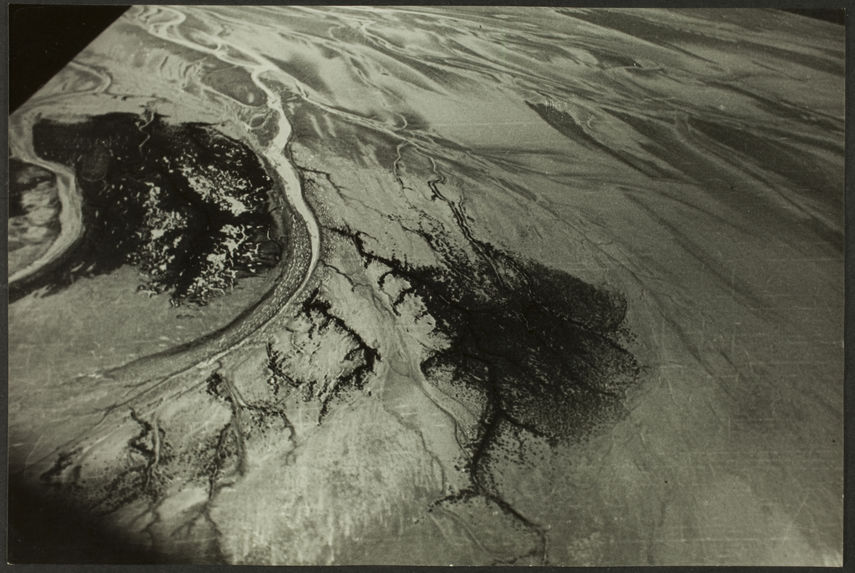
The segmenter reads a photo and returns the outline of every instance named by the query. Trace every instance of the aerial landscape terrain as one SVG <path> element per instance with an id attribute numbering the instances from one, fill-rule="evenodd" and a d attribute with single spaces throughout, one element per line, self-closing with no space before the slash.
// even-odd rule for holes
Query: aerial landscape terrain
<path id="1" fill-rule="evenodd" d="M 140 6 L 129 9 L 9 118 L 8 255 L 8 440 L 11 561 L 221 563 L 263 565 L 843 565 L 844 26 L 768 9 L 590 9 L 510 7 Z M 84 547 L 81 538 L 55 532 L 60 515 L 105 542 Z"/>

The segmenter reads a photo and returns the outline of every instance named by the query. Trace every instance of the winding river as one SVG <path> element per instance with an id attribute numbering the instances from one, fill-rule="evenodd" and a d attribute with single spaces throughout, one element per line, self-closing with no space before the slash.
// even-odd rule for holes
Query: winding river
<path id="1" fill-rule="evenodd" d="M 212 37 L 200 42 L 189 41 L 180 34 L 180 25 L 186 18 L 180 11 L 164 7 L 133 9 L 129 19 L 148 33 L 169 42 L 195 50 L 202 50 L 225 63 L 249 67 L 251 82 L 266 95 L 266 110 L 275 122 L 275 135 L 267 142 L 256 136 L 253 147 L 264 161 L 286 203 L 280 211 L 287 218 L 290 212 L 296 214 L 299 224 L 282 220 L 280 227 L 288 231 L 286 253 L 278 268 L 279 276 L 272 288 L 258 301 L 242 312 L 227 325 L 191 341 L 102 370 L 82 375 L 73 383 L 99 386 L 106 378 L 120 382 L 125 391 L 122 396 L 111 395 L 100 401 L 92 401 L 86 409 L 99 416 L 98 422 L 73 434 L 56 449 L 45 453 L 50 457 L 89 433 L 109 425 L 112 413 L 122 411 L 123 406 L 149 395 L 160 401 L 163 397 L 158 390 L 177 376 L 192 371 L 203 372 L 228 354 L 238 352 L 249 337 L 277 317 L 280 312 L 301 295 L 312 278 L 320 256 L 321 238 L 317 219 L 302 193 L 299 175 L 289 159 L 288 146 L 292 131 L 279 94 L 264 81 L 265 74 L 282 72 L 260 54 L 249 52 Z M 60 235 L 42 257 L 10 277 L 10 286 L 60 262 L 82 235 L 81 195 L 76 185 L 73 170 L 64 165 L 47 161 L 38 156 L 32 149 L 32 124 L 42 115 L 63 107 L 64 102 L 74 103 L 83 94 L 104 93 L 112 82 L 105 72 L 98 87 L 33 99 L 11 118 L 11 150 L 18 158 L 56 173 L 58 194 L 62 205 Z M 37 464 L 46 457 L 40 456 L 27 462 Z M 236 60 L 230 54 L 241 53 L 242 59 Z M 217 48 L 204 47 L 210 44 Z"/>
<path id="2" fill-rule="evenodd" d="M 56 292 L 32 291 L 10 303 L 9 441 L 11 474 L 42 495 L 81 503 L 145 549 L 187 561 L 272 564 L 829 565 L 841 563 L 843 470 L 844 150 L 845 35 L 842 27 L 775 10 L 634 10 L 497 7 L 318 7 L 151 6 L 131 8 L 9 120 L 11 155 L 56 174 L 61 232 L 41 257 L 9 277 L 10 286 L 31 285 L 88 240 L 80 187 L 72 169 L 37 156 L 32 129 L 41 120 L 72 124 L 110 113 L 122 114 L 135 138 L 135 116 L 215 131 L 252 149 L 274 184 L 256 209 L 283 232 L 286 255 L 205 306 L 170 307 L 169 294 L 138 292 L 139 269 L 129 265 L 86 275 Z"/>

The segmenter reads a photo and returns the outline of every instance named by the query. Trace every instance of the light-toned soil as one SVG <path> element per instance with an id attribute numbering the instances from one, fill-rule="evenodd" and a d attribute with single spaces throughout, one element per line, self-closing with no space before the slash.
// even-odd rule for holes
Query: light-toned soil
<path id="1" fill-rule="evenodd" d="M 843 28 L 772 10 L 583 10 L 503 8 L 389 8 L 141 7 L 130 10 L 12 118 L 18 126 L 34 120 L 36 112 L 65 119 L 153 107 L 176 121 L 204 121 L 251 145 L 280 183 L 300 226 L 293 265 L 273 300 L 226 334 L 186 353 L 167 350 L 215 330 L 252 304 L 250 290 L 234 292 L 196 314 L 132 292 L 133 269 L 79 282 L 52 296 L 23 298 L 9 306 L 10 469 L 17 478 L 93 514 L 136 546 L 171 561 L 268 564 L 841 565 L 843 533 Z"/>

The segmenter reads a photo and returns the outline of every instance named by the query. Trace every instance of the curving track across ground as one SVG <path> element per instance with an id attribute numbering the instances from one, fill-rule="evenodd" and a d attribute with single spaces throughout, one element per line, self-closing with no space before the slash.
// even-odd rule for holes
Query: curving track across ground
<path id="1" fill-rule="evenodd" d="M 280 227 L 290 234 L 285 238 L 290 256 L 284 256 L 279 266 L 279 277 L 273 287 L 254 305 L 242 312 L 226 326 L 192 341 L 132 361 L 126 364 L 82 376 L 74 382 L 79 385 L 99 385 L 106 379 L 120 381 L 125 391 L 121 396 L 112 395 L 89 403 L 87 413 L 96 415 L 97 422 L 74 434 L 57 449 L 27 461 L 27 466 L 35 465 L 77 442 L 97 428 L 103 427 L 113 412 L 122 411 L 122 406 L 149 396 L 156 400 L 164 398 L 158 390 L 179 375 L 192 370 L 205 370 L 228 354 L 239 350 L 252 334 L 262 328 L 303 293 L 318 263 L 321 246 L 320 229 L 315 215 L 303 195 L 297 171 L 289 160 L 288 146 L 292 130 L 282 106 L 281 96 L 264 82 L 263 75 L 278 68 L 260 54 L 246 52 L 237 47 L 224 44 L 220 38 L 208 38 L 217 48 L 205 48 L 182 37 L 178 27 L 186 17 L 177 9 L 157 7 L 138 10 L 129 15 L 134 23 L 158 38 L 196 50 L 203 49 L 225 63 L 245 65 L 247 60 L 253 61 L 251 76 L 253 83 L 266 94 L 267 110 L 275 119 L 276 135 L 266 144 L 258 137 L 252 146 L 263 160 L 283 194 Z M 81 199 L 73 171 L 66 166 L 45 161 L 32 150 L 32 126 L 43 111 L 56 106 L 58 101 L 76 95 L 65 93 L 34 100 L 23 107 L 10 119 L 12 126 L 12 153 L 18 158 L 56 173 L 61 204 L 61 234 L 44 256 L 10 278 L 10 285 L 22 281 L 59 262 L 83 234 Z M 106 74 L 95 91 L 101 94 L 111 83 Z M 228 55 L 239 51 L 247 59 L 239 62 Z M 298 224 L 287 220 L 291 213 L 295 214 Z M 170 388 L 180 393 L 184 388 Z"/>

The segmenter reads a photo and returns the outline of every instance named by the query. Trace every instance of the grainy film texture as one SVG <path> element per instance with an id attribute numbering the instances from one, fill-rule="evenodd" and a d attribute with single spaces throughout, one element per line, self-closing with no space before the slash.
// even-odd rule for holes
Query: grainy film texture
<path id="1" fill-rule="evenodd" d="M 645 10 L 484 7 L 155 7 L 131 8 L 9 118 L 9 447 L 13 510 L 30 524 L 43 506 L 78 518 L 135 559 L 186 563 L 474 565 L 841 565 L 843 535 L 843 328 L 844 27 L 776 10 Z M 118 560 L 55 535 L 61 561 Z"/>

